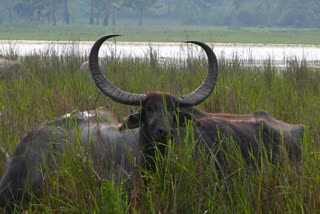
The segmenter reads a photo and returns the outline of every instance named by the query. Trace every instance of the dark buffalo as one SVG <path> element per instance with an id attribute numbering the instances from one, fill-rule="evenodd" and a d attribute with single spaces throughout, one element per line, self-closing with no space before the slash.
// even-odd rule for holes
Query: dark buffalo
<path id="1" fill-rule="evenodd" d="M 27 72 L 25 67 L 20 61 L 16 60 L 9 60 L 1 58 L 0 59 L 0 80 L 5 80 L 13 78 L 20 78 L 26 75 Z"/>
<path id="2" fill-rule="evenodd" d="M 192 106 L 201 102 L 209 96 L 214 87 L 216 77 L 213 71 L 210 71 L 206 78 L 205 83 L 194 92 L 188 95 L 179 97 L 175 97 L 171 95 L 156 94 L 142 95 L 137 99 L 135 95 L 131 100 L 131 94 L 125 94 L 129 97 L 116 97 L 119 91 L 112 90 L 118 102 L 139 105 L 142 97 L 147 98 L 144 102 L 146 109 L 140 112 L 143 118 L 158 117 L 159 120 L 148 120 L 148 124 L 144 122 L 141 129 L 133 129 L 136 124 L 127 123 L 126 126 L 119 124 L 115 117 L 108 111 L 104 109 L 98 109 L 94 111 L 82 112 L 74 112 L 46 123 L 45 122 L 22 138 L 17 145 L 9 162 L 7 170 L 0 182 L 0 207 L 8 206 L 11 210 L 11 205 L 28 200 L 29 194 L 25 190 L 25 186 L 30 186 L 33 192 L 37 192 L 41 191 L 43 182 L 43 172 L 40 170 L 43 163 L 48 161 L 50 166 L 53 165 L 52 160 L 52 155 L 64 152 L 67 146 L 73 146 L 75 142 L 80 140 L 81 144 L 89 148 L 95 160 L 95 166 L 105 172 L 107 177 L 111 170 L 125 174 L 130 174 L 132 167 L 130 157 L 134 156 L 140 159 L 137 155 L 141 150 L 148 157 L 154 156 L 154 142 L 167 142 L 167 136 L 171 133 L 167 130 L 171 130 L 181 122 L 175 118 L 184 118 L 186 116 L 176 117 L 175 113 L 176 105 L 179 101 L 179 106 Z M 104 41 L 100 40 L 100 46 L 96 43 L 92 49 L 90 58 L 93 63 L 96 63 L 90 67 L 96 68 L 101 72 L 98 62 L 97 50 Z M 209 70 L 214 69 L 216 63 L 212 62 L 211 49 L 201 43 L 193 42 L 198 44 L 206 50 L 210 60 Z M 166 103 L 160 101 L 159 105 L 154 105 L 156 100 L 162 100 L 163 96 L 166 100 Z M 166 122 L 169 118 L 172 128 L 167 129 Z M 128 118 L 133 118 L 135 122 L 138 122 L 136 115 L 132 115 Z M 123 170 L 118 170 L 114 168 L 114 162 L 117 169 L 122 166 Z M 106 91 L 112 83 L 108 82 L 106 87 Z M 152 160 L 147 160 L 148 166 L 152 164 Z M 164 147 L 159 146 L 159 150 L 163 151 Z M 125 130 L 128 126 L 134 130 Z M 164 109 L 169 110 L 167 113 L 162 112 Z M 135 155 L 128 155 L 128 151 L 134 154 Z M 99 78 L 95 75 L 95 82 Z M 130 101 L 122 101 L 128 98 Z M 96 61 L 92 61 L 93 57 Z M 139 145 L 138 141 L 142 141 Z"/>
<path id="3" fill-rule="evenodd" d="M 18 143 L 10 159 L 5 173 L 0 182 L 0 207 L 10 210 L 16 205 L 22 204 L 28 201 L 31 192 L 26 192 L 25 186 L 31 187 L 30 191 L 37 194 L 41 193 L 44 177 L 43 165 L 46 161 L 50 167 L 54 167 L 54 159 L 58 158 L 62 153 L 70 148 L 73 152 L 75 145 L 82 145 L 94 161 L 97 171 L 104 177 L 108 178 L 111 172 L 119 178 L 126 178 L 131 172 L 133 155 L 136 151 L 138 136 L 137 130 L 119 131 L 119 123 L 117 119 L 110 110 L 104 107 L 101 107 L 95 110 L 81 112 L 75 111 L 71 113 L 42 124 L 32 131 L 26 134 Z"/>
<path id="4" fill-rule="evenodd" d="M 164 153 L 165 145 L 173 130 L 175 130 L 179 124 L 183 124 L 185 119 L 192 119 L 190 114 L 183 111 L 183 108 L 194 106 L 204 101 L 212 92 L 215 87 L 218 75 L 218 67 L 217 60 L 211 48 L 202 42 L 193 41 L 189 41 L 186 43 L 192 43 L 201 47 L 206 53 L 208 60 L 208 71 L 204 82 L 196 90 L 189 94 L 184 96 L 175 96 L 168 93 L 160 93 L 158 92 L 146 94 L 134 94 L 123 91 L 114 85 L 103 75 L 98 62 L 98 53 L 100 48 L 104 41 L 117 35 L 106 35 L 96 41 L 91 50 L 89 57 L 89 65 L 92 76 L 98 88 L 106 95 L 115 101 L 127 105 L 142 106 L 142 109 L 138 112 L 129 116 L 126 123 L 122 126 L 130 129 L 140 127 L 139 137 L 139 141 L 142 150 L 147 160 L 148 165 L 152 164 L 152 158 L 154 155 L 154 143 L 158 141 L 157 148 Z"/>
<path id="5" fill-rule="evenodd" d="M 300 124 L 295 125 L 286 123 L 276 119 L 267 112 L 263 111 L 254 112 L 253 114 L 240 115 L 236 114 L 210 114 L 197 111 L 193 111 L 193 118 L 196 118 L 199 129 L 205 134 L 207 141 L 206 143 L 209 148 L 217 151 L 217 160 L 220 164 L 220 167 L 225 168 L 223 164 L 226 155 L 222 152 L 228 151 L 228 147 L 232 144 L 238 148 L 242 155 L 248 163 L 252 163 L 254 160 L 259 164 L 263 155 L 272 162 L 278 161 L 279 153 L 279 147 L 283 146 L 287 152 L 289 158 L 296 167 L 301 162 L 301 143 L 304 133 L 304 126 Z M 220 151 L 216 149 L 220 147 Z"/>
<path id="6" fill-rule="evenodd" d="M 8 167 L 0 183 L 0 206 L 4 208 L 19 202 L 28 200 L 29 195 L 23 188 L 28 184 L 33 192 L 41 191 L 44 176 L 40 170 L 44 162 L 51 164 L 55 154 L 61 154 L 69 146 L 73 147 L 74 143 L 80 141 L 90 152 L 95 162 L 95 166 L 108 177 L 111 170 L 119 174 L 120 178 L 132 170 L 132 155 L 128 155 L 129 151 L 135 157 L 139 158 L 138 152 L 142 151 L 148 167 L 153 168 L 153 159 L 156 147 L 164 154 L 169 138 L 175 137 L 177 130 L 181 131 L 183 140 L 184 125 L 187 120 L 194 121 L 196 139 L 201 139 L 197 143 L 206 145 L 211 150 L 215 150 L 221 145 L 225 147 L 233 142 L 239 145 L 242 155 L 247 159 L 249 151 L 253 151 L 254 157 L 259 158 L 261 145 L 259 139 L 263 140 L 263 145 L 270 146 L 277 154 L 277 146 L 284 143 L 289 152 L 290 159 L 300 160 L 301 151 L 300 142 L 304 129 L 302 125 L 290 125 L 275 119 L 265 112 L 257 112 L 251 115 L 209 114 L 200 111 L 192 107 L 204 101 L 211 94 L 215 87 L 218 75 L 218 65 L 216 57 L 211 48 L 203 43 L 195 41 L 188 41 L 201 47 L 206 53 L 208 60 L 208 72 L 205 80 L 200 87 L 190 94 L 183 96 L 176 96 L 166 93 L 133 94 L 125 92 L 115 86 L 102 74 L 98 61 L 99 48 L 106 39 L 117 36 L 118 35 L 106 35 L 96 41 L 91 50 L 89 60 L 89 66 L 95 83 L 102 92 L 115 101 L 123 104 L 141 106 L 139 111 L 130 115 L 120 124 L 112 113 L 103 107 L 93 111 L 74 112 L 43 124 L 23 137 L 17 145 L 9 162 Z M 230 140 L 223 140 L 220 136 L 224 136 Z"/>
<path id="7" fill-rule="evenodd" d="M 48 162 L 50 167 L 54 165 L 53 161 L 55 154 L 60 154 L 64 152 L 66 148 L 73 147 L 75 142 L 79 142 L 90 150 L 91 154 L 95 161 L 95 165 L 108 176 L 110 170 L 114 170 L 120 177 L 124 174 L 130 175 L 132 168 L 132 157 L 140 159 L 136 154 L 144 153 L 146 157 L 152 157 L 147 160 L 149 167 L 153 163 L 152 158 L 154 155 L 154 142 L 162 143 L 166 143 L 172 131 L 184 122 L 185 115 L 181 115 L 181 119 L 177 118 L 175 113 L 178 106 L 184 107 L 196 105 L 206 99 L 213 90 L 216 80 L 217 69 L 214 55 L 210 48 L 202 43 L 194 42 L 204 48 L 208 54 L 209 64 L 209 71 L 205 81 L 196 91 L 186 96 L 176 97 L 170 94 L 158 93 L 154 93 L 146 95 L 134 95 L 117 91 L 111 83 L 104 79 L 98 64 L 98 50 L 105 39 L 113 36 L 108 36 L 96 42 L 93 47 L 90 56 L 91 65 L 93 76 L 97 83 L 101 75 L 103 83 L 102 90 L 111 90 L 109 94 L 111 97 L 119 102 L 127 104 L 140 105 L 140 100 L 145 107 L 137 114 L 132 114 L 128 118 L 131 122 L 124 124 L 119 124 L 116 118 L 111 112 L 104 108 L 100 108 L 92 111 L 78 112 L 77 111 L 44 123 L 27 134 L 19 141 L 8 164 L 7 169 L 0 182 L 0 207 L 7 207 L 11 209 L 13 204 L 28 201 L 28 193 L 24 191 L 26 186 L 31 187 L 31 191 L 36 193 L 41 191 L 43 183 L 43 172 L 42 167 L 43 163 Z M 140 116 L 144 122 L 140 129 L 134 129 L 140 121 Z M 159 149 L 164 153 L 164 147 L 158 146 Z M 98 71 L 98 75 L 95 75 L 94 69 Z M 151 120 L 152 117 L 158 117 L 154 120 Z M 100 83 L 98 88 L 102 89 Z M 119 167 L 123 169 L 114 169 Z M 120 92 L 121 96 L 117 96 Z M 167 125 L 171 125 L 169 129 Z M 128 128 L 133 130 L 125 130 Z"/>
<path id="8" fill-rule="evenodd" d="M 202 42 L 194 41 L 187 41 L 201 47 L 206 53 L 208 60 L 208 70 L 206 78 L 202 85 L 190 94 L 183 96 L 176 96 L 166 93 L 159 92 L 144 94 L 134 94 L 123 91 L 111 83 L 102 73 L 99 67 L 98 60 L 98 53 L 101 46 L 106 39 L 120 35 L 106 35 L 97 40 L 93 46 L 90 53 L 89 60 L 90 71 L 97 86 L 104 94 L 117 102 L 128 105 L 141 106 L 140 111 L 128 116 L 122 126 L 128 128 L 140 128 L 139 136 L 139 142 L 149 162 L 152 161 L 154 154 L 154 142 L 160 142 L 160 151 L 164 152 L 165 147 L 164 144 L 169 138 L 178 125 L 183 125 L 186 119 L 194 121 L 196 126 L 197 134 L 201 134 L 203 140 L 210 149 L 221 148 L 225 148 L 232 144 L 237 144 L 242 154 L 245 159 L 260 159 L 262 146 L 261 145 L 265 146 L 267 151 L 272 155 L 272 160 L 276 157 L 279 151 L 279 146 L 283 144 L 289 153 L 289 156 L 295 163 L 300 161 L 301 155 L 301 150 L 300 146 L 304 131 L 303 125 L 291 125 L 275 119 L 265 111 L 257 112 L 251 115 L 215 114 L 204 113 L 192 107 L 207 99 L 215 87 L 218 75 L 218 63 L 215 55 L 211 48 Z M 224 156 L 218 152 L 217 159 Z"/>

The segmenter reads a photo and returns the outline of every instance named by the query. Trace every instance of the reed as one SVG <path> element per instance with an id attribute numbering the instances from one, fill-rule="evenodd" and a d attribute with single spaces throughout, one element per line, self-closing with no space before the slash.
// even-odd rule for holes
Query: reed
<path id="1" fill-rule="evenodd" d="M 62 212 L 81 213 L 125 213 L 130 210 L 134 213 L 239 213 L 315 212 L 320 209 L 320 170 L 318 162 L 320 158 L 318 144 L 320 136 L 320 69 L 310 67 L 306 61 L 288 60 L 286 67 L 280 71 L 271 61 L 266 61 L 263 67 L 248 66 L 236 58 L 232 60 L 219 59 L 220 68 L 219 79 L 214 93 L 202 104 L 197 107 L 207 112 L 251 113 L 257 110 L 267 110 L 277 118 L 290 123 L 303 123 L 306 127 L 305 137 L 302 145 L 303 161 L 299 174 L 284 155 L 280 164 L 257 164 L 257 167 L 248 167 L 244 162 L 236 147 L 231 147 L 227 160 L 230 166 L 221 179 L 214 166 L 214 153 L 208 155 L 207 149 L 195 149 L 192 126 L 188 128 L 185 144 L 180 147 L 169 143 L 167 156 L 156 155 L 157 169 L 153 172 L 143 171 L 144 179 L 148 181 L 142 184 L 136 203 L 130 203 L 131 197 L 124 181 L 119 183 L 112 179 L 98 178 L 94 171 L 93 163 L 89 159 L 86 163 L 76 154 L 81 152 L 81 147 L 74 148 L 73 152 L 63 155 L 57 162 L 57 170 L 48 171 L 44 190 L 41 198 L 32 200 L 28 209 L 29 213 L 58 213 Z M 96 99 L 98 91 L 89 72 L 79 72 L 79 65 L 87 59 L 73 54 L 65 58 L 54 53 L 40 55 L 34 54 L 21 59 L 28 69 L 28 75 L 20 80 L 15 78 L 0 82 L 0 124 L 0 145 L 11 152 L 17 141 L 27 132 L 42 122 L 75 110 L 86 110 L 105 105 L 109 106 L 120 119 L 136 108 L 116 103 L 101 95 Z M 107 64 L 106 71 L 109 79 L 122 89 L 133 92 L 166 91 L 176 94 L 184 94 L 196 89 L 206 75 L 206 59 L 176 59 L 175 62 L 161 61 L 151 52 L 152 58 L 131 58 L 120 59 L 115 56 L 110 56 L 103 59 Z M 4 170 L 4 158 L 0 158 L 0 175 Z"/>

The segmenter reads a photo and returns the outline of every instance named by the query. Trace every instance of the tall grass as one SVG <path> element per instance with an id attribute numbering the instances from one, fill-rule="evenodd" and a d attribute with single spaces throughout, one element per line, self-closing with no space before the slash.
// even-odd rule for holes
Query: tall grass
<path id="1" fill-rule="evenodd" d="M 143 171 L 142 175 L 145 182 L 133 184 L 138 185 L 135 192 L 136 198 L 127 190 L 127 181 L 118 182 L 114 179 L 106 179 L 96 174 L 92 162 L 83 160 L 77 154 L 81 148 L 75 148 L 73 152 L 60 156 L 56 170 L 48 171 L 41 199 L 33 199 L 28 209 L 29 213 L 58 213 L 62 212 L 81 213 L 125 213 L 130 211 L 140 213 L 242 213 L 315 212 L 320 209 L 320 170 L 319 166 L 320 110 L 320 69 L 309 67 L 306 61 L 289 60 L 285 69 L 280 72 L 271 61 L 266 61 L 264 67 L 246 66 L 236 58 L 231 61 L 220 59 L 219 63 L 220 69 L 219 78 L 215 91 L 205 102 L 197 107 L 202 110 L 210 112 L 249 113 L 263 109 L 268 111 L 277 118 L 290 123 L 303 123 L 307 127 L 302 147 L 303 161 L 299 174 L 285 156 L 281 162 L 274 165 L 262 164 L 254 170 L 245 164 L 236 147 L 232 148 L 228 159 L 230 168 L 221 178 L 214 165 L 215 154 L 207 155 L 208 150 L 195 147 L 191 125 L 188 129 L 185 143 L 179 146 L 170 143 L 166 156 L 156 155 L 157 168 L 154 172 Z M 11 79 L 0 82 L 1 112 L 0 144 L 9 151 L 13 150 L 16 142 L 27 132 L 43 121 L 51 119 L 74 110 L 87 110 L 103 105 L 108 105 L 120 119 L 137 108 L 116 103 L 102 95 L 95 99 L 98 92 L 89 72 L 79 72 L 79 65 L 87 59 L 74 55 L 63 57 L 53 53 L 27 56 L 21 59 L 28 69 L 28 75 L 21 79 Z M 122 89 L 132 92 L 168 91 L 177 94 L 189 93 L 199 86 L 206 74 L 206 60 L 202 58 L 182 60 L 177 58 L 178 63 L 160 62 L 156 55 L 149 54 L 154 57 L 145 59 L 133 58 L 119 59 L 115 56 L 105 58 L 107 77 Z M 4 158 L 0 158 L 1 175 L 4 171 Z"/>

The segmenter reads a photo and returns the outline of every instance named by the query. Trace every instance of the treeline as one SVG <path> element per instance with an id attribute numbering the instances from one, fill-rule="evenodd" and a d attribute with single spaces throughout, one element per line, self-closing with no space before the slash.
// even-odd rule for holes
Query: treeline
<path id="1" fill-rule="evenodd" d="M 36 23 L 44 22 L 54 25 L 59 21 L 66 24 L 73 23 L 82 23 L 86 22 L 90 24 L 116 25 L 118 19 L 135 18 L 138 25 L 143 25 L 145 19 L 171 19 L 182 24 L 189 24 L 217 26 L 235 26 L 284 27 L 320 27 L 320 0 L 308 0 L 304 1 L 298 0 L 0 0 L 0 23 L 9 23 L 23 21 L 28 21 Z"/>

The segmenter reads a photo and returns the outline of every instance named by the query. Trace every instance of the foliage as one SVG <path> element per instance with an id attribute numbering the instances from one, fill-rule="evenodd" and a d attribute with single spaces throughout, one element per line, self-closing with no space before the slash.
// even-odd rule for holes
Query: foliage
<path id="1" fill-rule="evenodd" d="M 103 212 L 118 213 L 126 213 L 130 210 L 134 213 L 230 213 L 238 212 L 251 213 L 262 213 L 266 211 L 274 213 L 286 212 L 293 213 L 315 212 L 319 211 L 320 189 L 319 151 L 320 103 L 320 70 L 309 66 L 305 61 L 289 60 L 284 70 L 279 70 L 268 60 L 263 67 L 247 66 L 236 58 L 230 61 L 219 59 L 220 74 L 216 89 L 212 95 L 198 108 L 208 112 L 249 113 L 263 109 L 268 111 L 277 118 L 290 123 L 304 123 L 306 127 L 305 139 L 302 145 L 303 159 L 301 169 L 298 173 L 295 168 L 284 155 L 282 162 L 276 165 L 264 164 L 254 170 L 246 166 L 235 149 L 229 160 L 232 164 L 226 180 L 218 177 L 212 160 L 201 149 L 193 156 L 195 150 L 191 126 L 188 132 L 189 136 L 181 147 L 170 144 L 167 156 L 156 158 L 158 168 L 154 173 L 143 172 L 149 184 L 141 188 L 141 196 L 136 204 L 131 203 L 131 197 L 125 187 L 125 183 L 115 183 L 113 179 L 108 180 L 97 177 L 89 159 L 85 161 L 76 155 L 79 148 L 67 155 L 63 155 L 55 170 L 48 173 L 42 196 L 39 200 L 34 200 L 29 204 L 28 213 L 99 213 Z M 20 58 L 31 73 L 24 79 L 16 79 L 0 82 L 1 115 L 0 120 L 1 125 L 0 132 L 1 146 L 11 152 L 16 142 L 28 131 L 35 127 L 42 121 L 48 120 L 72 111 L 73 109 L 86 110 L 94 108 L 97 89 L 89 73 L 78 73 L 78 68 L 85 58 L 74 55 L 62 57 L 53 52 L 41 55 L 36 54 Z M 182 57 L 173 62 L 148 59 L 130 58 L 120 59 L 116 56 L 104 57 L 108 64 L 106 71 L 110 80 L 123 89 L 133 92 L 140 92 L 160 90 L 182 95 L 195 89 L 205 76 L 206 59 L 196 59 L 184 61 Z M 100 95 L 97 106 L 108 105 L 121 118 L 136 109 L 114 102 Z M 1 174 L 4 170 L 3 157 L 0 160 Z"/>
<path id="2" fill-rule="evenodd" d="M 143 12 L 144 14 L 145 10 L 151 7 L 155 4 L 156 0 L 126 0 L 124 4 L 124 6 L 130 7 L 139 12 L 139 26 L 143 25 L 142 24 L 143 16 Z"/>
<path id="3" fill-rule="evenodd" d="M 145 20 L 151 18 L 168 18 L 172 23 L 177 21 L 181 24 L 189 24 L 221 26 L 260 26 L 269 27 L 273 26 L 310 27 L 319 27 L 320 9 L 320 1 L 314 0 L 303 1 L 297 0 L 219 0 L 120 0 L 50 0 L 0 0 L 2 13 L 0 15 L 0 20 L 7 22 L 19 21 L 26 20 L 34 22 L 46 22 L 50 14 L 51 19 L 49 23 L 52 23 L 55 15 L 57 21 L 63 21 L 68 24 L 66 16 L 70 15 L 72 22 L 79 23 L 89 19 L 86 23 L 99 24 L 102 17 L 104 19 L 103 24 L 107 27 L 109 18 L 112 14 L 113 24 L 116 25 L 116 19 L 131 18 L 138 18 L 138 24 L 142 25 Z"/>

